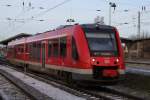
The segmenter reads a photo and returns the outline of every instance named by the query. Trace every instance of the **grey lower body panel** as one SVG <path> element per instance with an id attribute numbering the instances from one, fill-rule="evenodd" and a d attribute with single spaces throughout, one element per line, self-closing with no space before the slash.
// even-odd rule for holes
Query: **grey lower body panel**
<path id="1" fill-rule="evenodd" d="M 96 79 L 92 76 L 94 75 L 86 74 L 78 74 L 72 73 L 72 77 L 73 79 L 78 81 L 89 82 L 94 83 L 92 82 L 96 83 L 94 82 L 98 83 L 102 83 L 105 82 L 103 83 L 108 82 L 117 82 L 123 80 L 124 80 L 125 76 L 123 75 L 118 76 L 120 77 L 110 78 L 103 78 L 99 77 L 101 78 L 96 78 Z"/>

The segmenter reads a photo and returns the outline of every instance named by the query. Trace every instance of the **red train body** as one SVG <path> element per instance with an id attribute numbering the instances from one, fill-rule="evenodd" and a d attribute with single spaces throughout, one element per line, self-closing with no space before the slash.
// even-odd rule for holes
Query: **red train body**
<path id="1" fill-rule="evenodd" d="M 85 81 L 104 82 L 118 81 L 124 74 L 125 70 L 125 67 L 123 59 L 123 53 L 119 36 L 119 34 L 116 28 L 109 26 L 104 25 L 88 24 L 82 24 L 84 25 L 79 25 L 65 26 L 61 28 L 51 31 L 49 31 L 25 38 L 20 38 L 22 39 L 12 41 L 8 45 L 8 49 L 7 58 L 13 63 L 21 64 L 25 64 L 29 67 L 31 67 L 37 70 L 43 69 L 45 70 L 49 70 L 50 73 L 55 73 L 56 75 L 70 77 L 75 80 Z"/>

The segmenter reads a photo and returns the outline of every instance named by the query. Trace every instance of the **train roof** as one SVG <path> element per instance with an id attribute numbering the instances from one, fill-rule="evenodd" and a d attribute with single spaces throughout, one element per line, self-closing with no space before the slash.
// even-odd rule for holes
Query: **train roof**
<path id="1" fill-rule="evenodd" d="M 62 28 L 70 27 L 75 25 L 79 25 L 84 29 L 91 29 L 95 28 L 106 29 L 114 29 L 114 27 L 109 25 L 105 25 L 97 24 L 79 24 L 77 23 L 73 25 L 61 25 L 55 29 L 64 29 Z"/>
<path id="2" fill-rule="evenodd" d="M 95 24 L 81 24 L 82 28 L 95 28 L 96 27 L 104 29 L 113 29 L 115 27 L 107 25 Z"/>
<path id="3" fill-rule="evenodd" d="M 42 33 L 38 33 L 34 35 L 28 37 L 15 40 L 12 41 L 8 43 L 8 46 L 10 46 L 22 44 L 25 42 L 30 43 L 30 42 L 39 41 L 47 39 L 49 39 L 57 37 L 62 37 L 68 35 L 66 34 L 73 30 L 73 27 L 74 25 L 66 25 L 68 26 L 63 26 L 62 28 L 62 26 L 53 30 L 47 31 Z M 57 33 L 59 32 L 57 31 L 62 31 L 61 34 L 55 34 Z M 71 27 L 69 26 L 73 26 Z"/>
<path id="4" fill-rule="evenodd" d="M 63 31 L 65 32 L 61 32 L 64 34 L 60 34 L 58 35 L 57 33 L 57 36 L 62 36 L 66 35 L 67 31 L 69 34 L 69 32 L 74 30 L 72 29 L 76 26 L 81 26 L 81 29 L 82 27 L 84 31 L 88 31 L 92 30 L 93 32 L 93 29 L 100 28 L 98 29 L 112 30 L 114 27 L 106 25 L 92 24 L 77 24 L 73 25 L 62 25 L 58 27 L 54 30 L 47 31 L 42 33 L 38 33 L 34 35 L 24 38 L 12 41 L 11 43 L 10 41 L 8 45 L 12 45 L 21 44 L 25 42 L 25 41 L 29 43 L 30 42 L 39 41 L 45 39 L 50 39 L 50 37 L 56 37 L 56 34 L 55 32 L 59 31 Z"/>
<path id="5" fill-rule="evenodd" d="M 98 30 L 102 32 L 102 31 L 105 32 L 103 31 L 108 32 L 113 32 L 111 31 L 115 28 L 112 26 L 107 25 L 93 24 L 82 24 L 81 26 L 85 32 L 97 32 Z"/>

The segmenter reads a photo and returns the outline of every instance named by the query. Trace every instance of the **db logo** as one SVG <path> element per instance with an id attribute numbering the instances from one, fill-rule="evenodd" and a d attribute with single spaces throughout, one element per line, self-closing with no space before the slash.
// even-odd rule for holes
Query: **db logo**
<path id="1" fill-rule="evenodd" d="M 108 59 L 104 59 L 104 63 L 107 64 L 111 63 L 110 62 L 110 59 L 106 58 Z"/>

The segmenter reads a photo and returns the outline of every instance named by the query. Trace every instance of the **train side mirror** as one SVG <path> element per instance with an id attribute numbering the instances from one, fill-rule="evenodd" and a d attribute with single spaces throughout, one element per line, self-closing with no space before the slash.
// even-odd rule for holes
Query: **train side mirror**
<path id="1" fill-rule="evenodd" d="M 126 46 L 126 44 L 125 43 L 121 43 L 122 48 L 124 49 Z"/>

